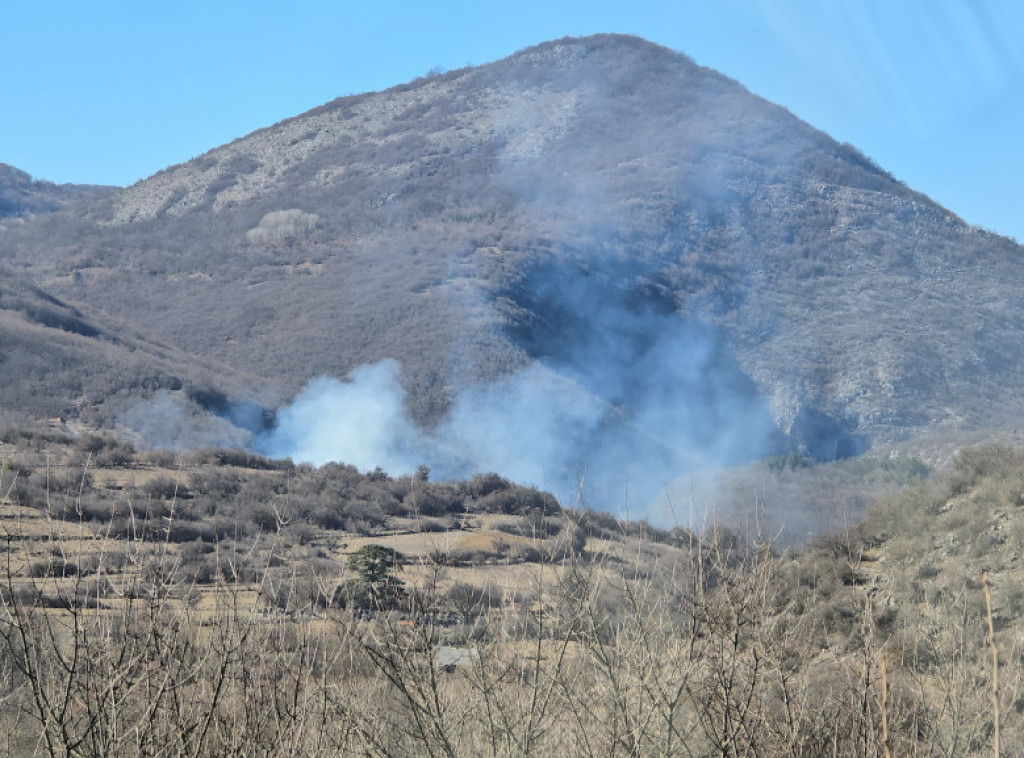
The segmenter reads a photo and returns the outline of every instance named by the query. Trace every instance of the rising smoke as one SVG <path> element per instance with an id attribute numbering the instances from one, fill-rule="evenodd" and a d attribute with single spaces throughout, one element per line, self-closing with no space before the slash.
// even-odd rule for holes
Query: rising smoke
<path id="1" fill-rule="evenodd" d="M 378 465 L 393 475 L 406 474 L 425 464 L 436 479 L 459 479 L 493 471 L 516 481 L 548 490 L 571 504 L 582 481 L 585 505 L 611 510 L 649 513 L 659 494 L 679 477 L 764 456 L 777 441 L 773 423 L 754 385 L 710 328 L 686 320 L 648 285 L 612 267 L 597 274 L 562 265 L 538 268 L 522 279 L 513 293 L 520 317 L 510 330 L 513 340 L 538 360 L 501 381 L 465 388 L 455 398 L 445 419 L 431 431 L 420 429 L 405 414 L 400 365 L 392 359 L 355 369 L 345 382 L 323 377 L 314 381 L 289 406 L 278 411 L 278 426 L 258 439 L 257 447 L 265 454 L 318 464 L 339 460 L 369 471 Z"/>
<path id="2" fill-rule="evenodd" d="M 155 449 L 188 450 L 206 447 L 241 448 L 250 445 L 253 439 L 252 424 L 231 409 L 223 413 L 212 413 L 197 404 L 163 389 L 149 399 L 135 404 L 125 410 L 118 418 L 120 426 L 142 446 Z M 247 409 L 249 405 L 241 405 L 240 409 Z"/>

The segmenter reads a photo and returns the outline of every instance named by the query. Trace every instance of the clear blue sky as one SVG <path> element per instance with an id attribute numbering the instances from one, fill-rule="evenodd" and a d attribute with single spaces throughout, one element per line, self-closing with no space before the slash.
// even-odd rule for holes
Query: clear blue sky
<path id="1" fill-rule="evenodd" d="M 322 0 L 215 0 L 107 1 L 36 0 L 6 3 L 0 17 L 0 160 L 52 181 L 128 184 L 247 133 L 346 94 L 381 89 L 410 80 L 438 65 L 447 69 L 493 61 L 526 46 L 567 35 L 613 32 L 635 34 L 684 53 L 730 76 L 840 140 L 851 142 L 896 176 L 971 222 L 1024 241 L 1024 140 L 1024 4 L 1016 0 L 688 0 L 464 2 L 460 0 L 351 2 Z"/>

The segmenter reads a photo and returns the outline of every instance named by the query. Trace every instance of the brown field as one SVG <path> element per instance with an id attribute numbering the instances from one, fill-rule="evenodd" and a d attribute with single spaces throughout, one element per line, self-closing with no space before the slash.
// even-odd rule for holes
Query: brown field
<path id="1" fill-rule="evenodd" d="M 698 533 L 617 522 L 601 514 L 548 510 L 549 502 L 489 478 L 462 486 L 364 476 L 343 468 L 313 470 L 254 461 L 246 469 L 230 452 L 187 459 L 139 455 L 118 467 L 97 465 L 67 441 L 36 452 L 8 446 L 0 472 L 0 602 L 0 743 L 11 756 L 431 755 L 778 756 L 1004 755 L 1024 738 L 1023 587 L 1016 556 L 1024 546 L 1024 451 L 994 447 L 963 450 L 948 474 L 876 502 L 863 523 L 797 551 L 775 550 L 757 534 L 741 534 L 713 524 Z M 386 569 L 388 594 L 350 594 L 364 576 L 349 559 L 374 548 L 397 550 L 400 561 Z M 339 513 L 364 533 L 315 525 L 318 519 L 337 518 L 321 504 L 348 497 Z M 453 503 L 427 517 L 402 510 L 400 495 L 414 490 L 417 504 Z"/>

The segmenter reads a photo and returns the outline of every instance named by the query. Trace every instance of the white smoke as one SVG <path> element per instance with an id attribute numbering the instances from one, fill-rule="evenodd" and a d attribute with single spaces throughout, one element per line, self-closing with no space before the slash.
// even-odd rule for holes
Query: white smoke
<path id="1" fill-rule="evenodd" d="M 436 434 L 443 449 L 458 451 L 462 460 L 461 470 L 444 472 L 461 476 L 493 471 L 521 483 L 543 487 L 557 486 L 568 476 L 574 476 L 581 462 L 580 453 L 596 435 L 607 410 L 606 405 L 575 381 L 538 363 L 521 370 L 499 383 L 468 389 L 458 397 L 448 418 Z"/>
<path id="2" fill-rule="evenodd" d="M 416 468 L 422 437 L 403 409 L 404 391 L 401 385 L 399 364 L 392 359 L 375 364 L 362 366 L 353 371 L 345 383 L 329 377 L 321 377 L 311 381 L 289 406 L 279 410 L 277 427 L 264 436 L 258 445 L 269 455 L 319 465 L 334 461 L 347 463 L 365 471 L 379 467 L 397 474 L 407 473 Z"/>
<path id="3" fill-rule="evenodd" d="M 657 518 L 654 500 L 678 477 L 757 457 L 765 452 L 773 429 L 762 402 L 745 386 L 737 387 L 733 367 L 722 359 L 708 333 L 681 327 L 663 335 L 640 354 L 628 353 L 629 366 L 621 364 L 622 355 L 602 361 L 588 354 L 590 373 L 582 376 L 574 366 L 539 361 L 498 382 L 467 388 L 456 397 L 445 420 L 430 432 L 418 428 L 405 413 L 400 365 L 391 359 L 358 368 L 344 381 L 323 377 L 315 380 L 289 405 L 278 412 L 278 426 L 262 436 L 257 446 L 264 454 L 320 465 L 329 461 L 345 462 L 367 472 L 379 466 L 392 475 L 405 475 L 426 464 L 435 479 L 462 479 L 492 471 L 522 484 L 540 487 L 571 504 L 579 482 L 585 477 L 585 505 L 620 512 L 627 509 Z"/>
<path id="4" fill-rule="evenodd" d="M 188 450 L 206 447 L 237 448 L 249 447 L 252 443 L 252 433 L 237 421 L 204 411 L 184 398 L 162 389 L 150 399 L 136 403 L 118 417 L 119 425 L 144 447 L 159 449 Z"/>
<path id="5" fill-rule="evenodd" d="M 572 459 L 600 425 L 605 410 L 601 402 L 577 383 L 537 363 L 497 383 L 467 389 L 456 400 L 446 420 L 438 428 L 429 432 L 418 429 L 405 412 L 400 365 L 390 359 L 355 369 L 344 382 L 327 376 L 314 379 L 289 405 L 279 410 L 277 426 L 263 435 L 256 446 L 268 456 L 321 465 L 331 461 L 344 462 L 365 471 L 379 467 L 393 475 L 409 474 L 426 464 L 438 479 L 464 478 L 480 472 L 495 472 L 521 483 L 545 486 L 550 471 L 553 481 L 574 464 Z"/>

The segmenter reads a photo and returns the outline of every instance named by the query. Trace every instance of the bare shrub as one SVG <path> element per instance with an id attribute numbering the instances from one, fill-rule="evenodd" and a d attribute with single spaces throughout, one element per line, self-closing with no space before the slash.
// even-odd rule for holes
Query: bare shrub
<path id="1" fill-rule="evenodd" d="M 287 210 L 271 211 L 263 216 L 258 226 L 246 232 L 246 239 L 250 242 L 256 244 L 269 244 L 280 243 L 290 239 L 306 236 L 316 229 L 319 223 L 319 217 L 314 213 L 306 213 L 296 208 Z"/>
<path id="2" fill-rule="evenodd" d="M 21 512 L 33 527 L 5 518 L 0 543 L 0 741 L 12 755 L 133 756 L 535 755 L 646 756 L 992 755 L 996 729 L 1004 747 L 1024 740 L 1024 651 L 1020 644 L 1021 585 L 1013 573 L 1012 506 L 1004 499 L 1014 466 L 989 466 L 951 502 L 947 483 L 882 501 L 864 528 L 816 541 L 799 553 L 778 552 L 767 540 L 713 524 L 697 531 L 628 527 L 606 516 L 573 511 L 556 524 L 542 509 L 522 511 L 506 541 L 499 551 L 507 566 L 462 574 L 457 561 L 405 558 L 383 544 L 356 548 L 345 566 L 325 535 L 315 549 L 294 538 L 284 510 L 274 513 L 274 529 L 255 530 L 252 513 L 299 491 L 303 502 L 324 503 L 367 484 L 351 471 L 293 472 L 297 486 L 269 468 L 216 506 L 221 516 L 180 520 L 179 503 L 124 490 L 111 502 L 110 517 L 90 516 L 79 489 L 45 494 L 83 513 L 78 522 L 56 521 L 56 508 Z M 995 566 L 986 579 L 951 544 L 904 530 L 926 523 L 948 526 L 965 514 L 953 539 L 991 538 L 984 560 Z M 14 473 L 0 468 L 0 506 L 16 508 Z M 193 487 L 235 489 L 229 478 L 211 477 Z M 406 496 L 436 484 L 409 480 Z"/>

